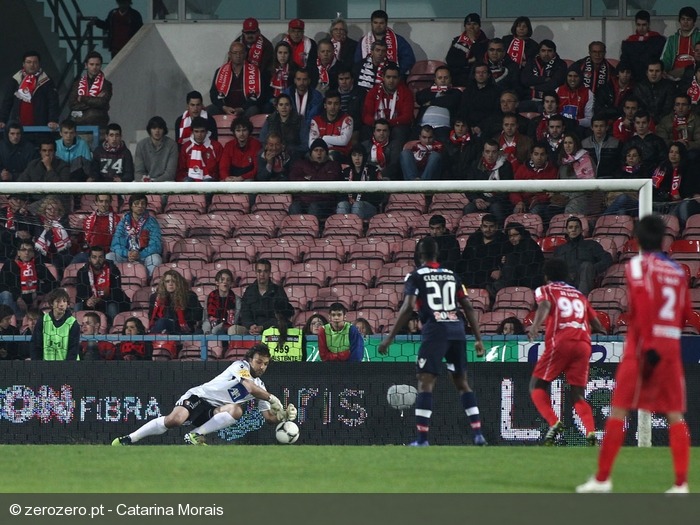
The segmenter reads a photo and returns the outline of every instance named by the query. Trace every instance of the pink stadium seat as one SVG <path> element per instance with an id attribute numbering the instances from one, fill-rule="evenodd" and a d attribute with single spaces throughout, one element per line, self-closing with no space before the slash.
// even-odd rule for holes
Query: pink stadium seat
<path id="1" fill-rule="evenodd" d="M 606 271 L 601 281 L 601 287 L 623 286 L 625 283 L 625 263 L 615 263 Z"/>
<path id="2" fill-rule="evenodd" d="M 217 288 L 213 285 L 204 285 L 198 286 L 192 286 L 191 291 L 196 294 L 201 305 L 204 307 L 206 306 L 209 293 Z"/>
<path id="3" fill-rule="evenodd" d="M 687 239 L 700 239 L 700 214 L 696 214 L 690 216 L 686 222 L 685 226 L 682 232 L 682 238 Z"/>
<path id="4" fill-rule="evenodd" d="M 234 136 L 230 128 L 230 127 L 236 117 L 235 115 L 223 114 L 221 115 L 213 115 L 214 120 L 216 121 L 218 134 L 219 136 L 224 135 L 229 135 Z"/>
<path id="5" fill-rule="evenodd" d="M 375 215 L 370 219 L 368 228 L 366 233 L 367 237 L 373 236 L 378 237 L 380 236 L 389 239 L 393 239 L 397 240 L 408 237 L 412 226 L 419 219 L 420 215 L 418 212 L 410 211 L 397 212 L 379 213 Z"/>
<path id="6" fill-rule="evenodd" d="M 134 292 L 131 299 L 131 310 L 148 310 L 150 297 L 156 290 L 156 286 L 145 286 Z"/>
<path id="7" fill-rule="evenodd" d="M 228 341 L 228 347 L 225 351 L 222 359 L 232 361 L 242 359 L 250 348 L 260 341 L 255 340 L 243 339 L 239 337 L 234 337 Z"/>
<path id="8" fill-rule="evenodd" d="M 592 236 L 609 236 L 624 237 L 627 239 L 631 238 L 633 234 L 634 220 L 631 216 L 623 215 L 603 215 L 597 219 Z M 618 243 L 621 245 L 625 241 Z"/>
<path id="9" fill-rule="evenodd" d="M 535 306 L 535 299 L 533 290 L 529 288 L 513 286 L 503 288 L 497 292 L 493 308 L 494 311 L 504 309 L 514 311 L 518 311 L 525 310 L 525 312 L 531 311 Z"/>
<path id="10" fill-rule="evenodd" d="M 468 288 L 468 297 L 474 308 L 483 312 L 489 311 L 491 301 L 490 296 L 487 290 L 482 288 Z"/>
<path id="11" fill-rule="evenodd" d="M 328 309 L 331 304 L 335 302 L 341 303 L 349 310 L 354 310 L 356 302 L 365 292 L 365 287 L 361 285 L 346 284 L 326 287 L 318 289 L 318 293 L 313 299 L 310 306 L 311 309 Z"/>
<path id="12" fill-rule="evenodd" d="M 292 271 L 307 271 L 316 273 L 320 279 L 331 278 L 333 277 L 339 268 L 341 268 L 341 263 L 336 259 L 332 258 L 327 260 L 323 259 L 313 259 L 296 264 L 292 267 Z M 309 250 L 304 245 L 303 250 Z"/>
<path id="13" fill-rule="evenodd" d="M 433 83 L 435 70 L 439 67 L 445 65 L 445 63 L 439 60 L 432 60 L 419 60 L 415 62 L 406 80 L 407 86 L 415 93 L 426 87 L 430 87 Z"/>
<path id="14" fill-rule="evenodd" d="M 236 215 L 229 213 L 208 213 L 197 216 L 192 223 L 187 224 L 187 237 L 192 238 L 202 237 L 212 239 L 216 237 L 217 241 L 230 237 L 231 227 L 231 223 L 237 222 L 241 214 Z"/>
<path id="15" fill-rule="evenodd" d="M 250 262 L 255 260 L 257 253 L 257 246 L 249 239 L 244 237 L 227 239 L 223 242 L 216 244 L 215 253 L 213 257 L 213 262 L 226 261 L 236 259 L 244 260 Z"/>
<path id="16" fill-rule="evenodd" d="M 394 322 L 396 318 L 396 314 L 394 310 L 387 308 L 362 308 L 364 309 L 359 309 L 355 312 L 348 312 L 348 320 L 354 321 L 356 319 L 361 317 L 367 319 L 371 326 L 375 334 L 386 333 Z"/>
<path id="17" fill-rule="evenodd" d="M 191 211 L 189 212 L 183 212 L 175 212 L 163 213 L 156 216 L 156 218 L 160 226 L 162 235 L 167 236 L 173 236 L 184 237 L 188 226 L 196 220 L 199 214 Z"/>
<path id="18" fill-rule="evenodd" d="M 343 242 L 338 239 L 332 239 L 322 238 L 320 239 L 315 239 L 313 245 L 307 245 L 304 257 L 304 262 L 321 259 L 326 260 L 335 260 L 339 263 L 344 262 L 348 248 Z"/>
<path id="19" fill-rule="evenodd" d="M 148 283 L 148 275 L 145 266 L 139 263 L 124 262 L 122 263 L 117 263 L 116 265 L 120 272 L 122 285 L 136 285 L 140 287 L 146 286 Z"/>
<path id="20" fill-rule="evenodd" d="M 403 287 L 407 274 L 415 269 L 415 265 L 411 263 L 406 264 L 400 263 L 391 263 L 382 267 L 376 277 L 376 287 L 387 284 L 398 284 Z"/>
<path id="21" fill-rule="evenodd" d="M 518 317 L 518 314 L 512 310 L 503 309 L 490 312 L 484 312 L 479 317 L 479 323 L 482 334 L 496 334 L 498 327 L 503 320 L 509 317 Z"/>
<path id="22" fill-rule="evenodd" d="M 335 214 L 330 216 L 326 219 L 322 234 L 322 237 L 334 237 L 332 238 L 347 237 L 357 238 L 363 236 L 363 221 L 359 216 L 352 214 Z"/>
<path id="23" fill-rule="evenodd" d="M 209 213 L 242 213 L 247 214 L 250 209 L 249 194 L 214 194 L 208 210 Z"/>
<path id="24" fill-rule="evenodd" d="M 278 232 L 278 237 L 283 237 L 305 239 L 313 239 L 319 237 L 320 230 L 318 218 L 313 215 L 289 215 L 283 219 Z"/>
<path id="25" fill-rule="evenodd" d="M 432 197 L 429 207 L 428 212 L 432 214 L 445 214 L 442 212 L 451 211 L 458 211 L 461 215 L 464 208 L 469 202 L 469 200 L 464 193 L 435 193 Z"/>
<path id="26" fill-rule="evenodd" d="M 318 286 L 311 284 L 295 284 L 293 285 L 285 285 L 284 288 L 286 294 L 292 306 L 297 309 L 302 310 L 308 310 L 311 304 L 316 298 L 320 290 Z"/>
<path id="27" fill-rule="evenodd" d="M 407 239 L 403 239 L 395 243 L 394 244 L 394 256 L 393 258 L 394 262 L 402 262 L 409 261 L 413 263 L 417 243 L 420 238 L 415 237 Z"/>
<path id="28" fill-rule="evenodd" d="M 540 246 L 545 257 L 546 258 L 551 257 L 557 247 L 563 245 L 567 243 L 566 237 L 548 235 L 548 236 L 539 239 L 538 243 Z"/>
<path id="29" fill-rule="evenodd" d="M 279 260 L 284 259 L 292 262 L 292 264 L 299 262 L 303 246 L 297 239 L 289 238 L 274 238 L 265 242 L 260 248 L 258 252 L 258 259 Z"/>
<path id="30" fill-rule="evenodd" d="M 89 214 L 85 212 L 73 212 L 68 215 L 68 219 L 70 228 L 79 232 L 82 232 L 84 224 L 85 219 Z"/>
<path id="31" fill-rule="evenodd" d="M 359 260 L 354 262 L 344 263 L 335 271 L 333 276 L 330 279 L 329 285 L 334 286 L 348 284 L 358 284 L 368 288 L 372 285 L 372 283 L 374 272 L 370 267 L 358 264 Z"/>
<path id="32" fill-rule="evenodd" d="M 200 260 L 206 263 L 211 262 L 214 253 L 214 249 L 211 243 L 208 239 L 198 238 L 187 238 L 179 241 L 175 244 L 170 254 L 169 261 L 173 262 L 181 260 Z"/>
<path id="33" fill-rule="evenodd" d="M 292 202 L 292 198 L 291 194 L 258 194 L 253 205 L 251 212 L 256 213 L 274 211 L 282 212 L 286 215 Z"/>
<path id="34" fill-rule="evenodd" d="M 636 240 L 633 238 L 627 240 L 622 246 L 620 250 L 619 259 L 620 262 L 623 262 L 639 254 L 639 248 Z"/>
<path id="35" fill-rule="evenodd" d="M 250 117 L 251 124 L 253 125 L 253 130 L 252 135 L 258 137 L 267 118 L 270 115 L 266 113 L 259 113 Z"/>
<path id="36" fill-rule="evenodd" d="M 351 245 L 348 252 L 348 261 L 363 259 L 372 259 L 379 260 L 385 263 L 389 262 L 391 258 L 391 244 L 381 238 L 375 237 L 366 237 L 368 238 L 358 239 L 357 242 Z"/>
<path id="37" fill-rule="evenodd" d="M 530 213 L 516 213 L 508 216 L 504 222 L 504 226 L 512 222 L 520 223 L 529 231 L 536 240 L 542 237 L 544 232 L 543 223 L 542 219 L 539 215 Z"/>
<path id="38" fill-rule="evenodd" d="M 323 287 L 327 284 L 327 280 L 325 276 L 314 270 L 304 270 L 294 269 L 299 267 L 299 264 L 295 264 L 292 269 L 286 273 L 284 281 L 285 286 L 298 285 L 310 285 L 319 288 Z M 305 263 L 301 263 L 302 268 Z"/>
<path id="39" fill-rule="evenodd" d="M 278 226 L 286 215 L 286 212 L 274 211 L 265 211 L 267 212 L 252 213 L 241 216 L 240 220 L 234 225 L 233 237 L 250 236 L 256 236 L 268 238 L 275 237 Z"/>
<path id="40" fill-rule="evenodd" d="M 206 212 L 206 199 L 204 194 L 175 194 L 168 196 L 165 211 L 167 213 L 179 211 L 192 211 L 201 214 Z"/>
<path id="41" fill-rule="evenodd" d="M 389 212 L 411 210 L 419 211 L 420 213 L 424 213 L 426 206 L 426 200 L 424 194 L 413 194 L 393 193 L 389 195 L 387 204 L 384 211 L 388 213 Z"/>
<path id="42" fill-rule="evenodd" d="M 77 285 L 77 274 L 78 270 L 85 266 L 85 263 L 74 263 L 67 265 L 64 269 L 63 276 L 61 282 L 61 286 L 72 285 Z"/>
<path id="43" fill-rule="evenodd" d="M 627 311 L 627 296 L 625 288 L 621 287 L 602 287 L 592 290 L 589 294 L 588 299 L 594 309 L 607 312 L 610 317 L 612 323 L 621 313 Z"/>
<path id="44" fill-rule="evenodd" d="M 457 236 L 466 235 L 470 235 L 479 230 L 481 225 L 483 215 L 486 213 L 482 213 L 473 213 L 464 215 L 460 221 L 456 233 Z"/>
<path id="45" fill-rule="evenodd" d="M 395 287 L 387 286 L 381 286 L 376 288 L 370 288 L 364 295 L 360 297 L 357 306 L 357 310 L 372 308 L 388 308 L 396 311 L 400 306 L 402 297 L 400 292 L 396 291 Z"/>
<path id="46" fill-rule="evenodd" d="M 411 236 L 417 240 L 430 234 L 429 220 L 436 214 L 442 215 L 445 219 L 446 227 L 449 232 L 454 232 L 458 226 L 463 215 L 461 211 L 448 210 L 432 213 L 426 213 L 417 218 L 411 230 Z"/>
<path id="47" fill-rule="evenodd" d="M 617 242 L 622 240 L 622 236 L 609 236 L 605 235 L 603 236 L 594 236 L 592 239 L 600 244 L 606 252 L 607 252 L 611 255 L 613 262 L 617 262 L 619 253 L 618 255 Z"/>

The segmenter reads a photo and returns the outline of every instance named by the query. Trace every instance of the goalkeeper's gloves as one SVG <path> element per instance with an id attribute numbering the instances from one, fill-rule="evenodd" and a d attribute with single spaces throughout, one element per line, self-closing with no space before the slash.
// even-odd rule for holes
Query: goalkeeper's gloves
<path id="1" fill-rule="evenodd" d="M 293 421 L 296 419 L 297 415 L 297 411 L 296 407 L 292 404 L 288 404 L 286 411 L 286 420 L 289 421 Z"/>
<path id="2" fill-rule="evenodd" d="M 286 412 L 279 399 L 275 395 L 270 394 L 268 401 L 270 403 L 271 411 L 279 421 L 284 421 L 286 417 Z"/>

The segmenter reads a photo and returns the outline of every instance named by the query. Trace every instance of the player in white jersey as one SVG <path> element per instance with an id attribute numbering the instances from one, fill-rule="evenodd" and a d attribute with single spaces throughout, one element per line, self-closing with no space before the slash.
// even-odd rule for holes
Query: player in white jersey
<path id="1" fill-rule="evenodd" d="M 253 399 L 258 399 L 258 408 L 267 422 L 274 424 L 296 418 L 297 409 L 290 403 L 285 410 L 278 398 L 267 391 L 260 377 L 264 374 L 270 362 L 271 356 L 268 347 L 263 344 L 256 344 L 248 350 L 244 360 L 236 361 L 209 382 L 190 389 L 178 400 L 175 407 L 170 414 L 151 420 L 131 434 L 116 438 L 112 442 L 113 446 L 131 445 L 148 436 L 159 435 L 172 428 L 191 424 L 197 427 L 184 436 L 185 442 L 192 445 L 206 445 L 204 436 L 235 424 L 243 414 L 243 404 Z"/>

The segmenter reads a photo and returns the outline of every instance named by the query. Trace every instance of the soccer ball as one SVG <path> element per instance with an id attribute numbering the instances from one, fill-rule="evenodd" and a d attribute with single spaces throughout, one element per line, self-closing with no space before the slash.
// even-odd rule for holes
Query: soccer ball
<path id="1" fill-rule="evenodd" d="M 415 387 L 403 384 L 405 385 L 392 385 L 387 392 L 387 401 L 394 409 L 403 410 L 411 408 L 415 403 L 417 391 Z"/>
<path id="2" fill-rule="evenodd" d="M 275 431 L 275 435 L 277 440 L 280 444 L 290 444 L 294 443 L 298 440 L 299 434 L 299 428 L 294 422 L 290 421 L 286 421 L 278 424 Z"/>

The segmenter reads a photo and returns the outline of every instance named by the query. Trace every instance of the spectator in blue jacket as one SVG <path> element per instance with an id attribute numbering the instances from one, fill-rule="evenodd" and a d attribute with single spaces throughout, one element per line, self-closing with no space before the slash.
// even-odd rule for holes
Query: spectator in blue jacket
<path id="1" fill-rule="evenodd" d="M 150 278 L 156 267 L 162 263 L 161 253 L 162 249 L 161 230 L 156 218 L 147 211 L 147 198 L 145 194 L 135 194 L 130 196 L 129 203 L 129 210 L 119 223 L 111 243 L 111 252 L 107 255 L 107 259 L 117 262 L 138 262 L 145 265 Z"/>
<path id="2" fill-rule="evenodd" d="M 70 169 L 70 180 L 77 182 L 89 182 L 93 180 L 91 173 L 92 153 L 89 146 L 85 140 L 77 136 L 76 128 L 76 124 L 73 120 L 67 119 L 61 122 L 60 129 L 61 138 L 56 141 L 56 157 L 67 163 Z"/>

